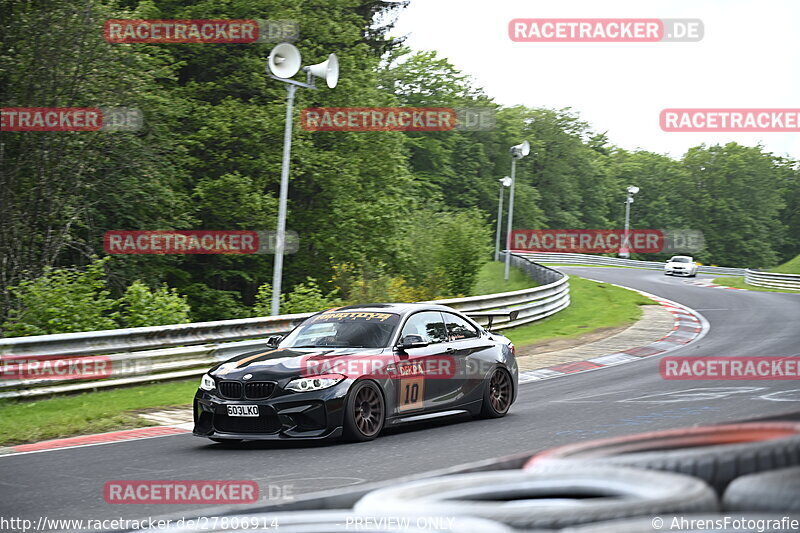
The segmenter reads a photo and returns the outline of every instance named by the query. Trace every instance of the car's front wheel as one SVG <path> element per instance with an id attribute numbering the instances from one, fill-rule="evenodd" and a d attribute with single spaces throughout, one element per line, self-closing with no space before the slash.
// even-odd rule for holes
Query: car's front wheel
<path id="1" fill-rule="evenodd" d="M 485 389 L 481 413 L 482 418 L 499 418 L 505 416 L 509 409 L 512 401 L 513 393 L 513 386 L 511 377 L 505 369 L 497 367 L 490 377 Z"/>
<path id="2" fill-rule="evenodd" d="M 343 434 L 345 440 L 352 442 L 362 442 L 371 440 L 377 437 L 383 428 L 385 420 L 385 412 L 383 396 L 377 385 L 371 381 L 361 381 L 354 385 L 347 398 L 345 412 Z"/>

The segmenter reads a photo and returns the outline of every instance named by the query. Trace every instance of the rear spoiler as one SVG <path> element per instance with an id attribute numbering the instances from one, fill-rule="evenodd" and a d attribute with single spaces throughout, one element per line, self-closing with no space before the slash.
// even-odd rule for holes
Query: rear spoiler
<path id="1" fill-rule="evenodd" d="M 470 318 L 474 319 L 487 318 L 488 322 L 485 329 L 490 330 L 494 319 L 508 317 L 510 321 L 516 320 L 520 310 L 506 311 L 508 310 L 496 310 L 494 311 L 490 311 L 468 312 L 464 314 Z"/>

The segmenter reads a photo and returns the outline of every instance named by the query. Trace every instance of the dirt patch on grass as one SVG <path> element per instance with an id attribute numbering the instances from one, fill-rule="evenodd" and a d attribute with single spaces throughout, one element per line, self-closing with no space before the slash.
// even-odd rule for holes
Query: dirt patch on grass
<path id="1" fill-rule="evenodd" d="M 605 339 L 628 329 L 632 324 L 620 326 L 599 328 L 593 331 L 581 335 L 577 337 L 564 339 L 560 338 L 537 342 L 523 347 L 517 350 L 518 357 L 564 350 Z"/>

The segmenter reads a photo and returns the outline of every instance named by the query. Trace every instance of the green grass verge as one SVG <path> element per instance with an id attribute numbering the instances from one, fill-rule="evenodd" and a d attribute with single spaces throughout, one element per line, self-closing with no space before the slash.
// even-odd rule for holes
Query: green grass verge
<path id="1" fill-rule="evenodd" d="M 518 347 L 556 338 L 574 338 L 601 328 L 622 326 L 634 323 L 642 316 L 641 305 L 655 304 L 655 302 L 633 291 L 573 276 L 569 280 L 571 300 L 570 306 L 551 317 L 533 323 L 501 331 Z"/>
<path id="2" fill-rule="evenodd" d="M 773 272 L 789 274 L 800 274 L 800 254 L 794 258 L 781 265 L 769 270 Z"/>
<path id="3" fill-rule="evenodd" d="M 199 379 L 186 380 L 85 393 L 74 395 L 48 398 L 34 401 L 28 400 L 13 401 L 7 400 L 0 402 L 0 417 L 3 421 L 3 430 L 0 434 L 0 445 L 9 445 L 86 434 L 153 425 L 134 414 L 133 410 L 155 407 L 167 407 L 191 404 Z"/>
<path id="4" fill-rule="evenodd" d="M 760 287 L 748 284 L 744 281 L 744 277 L 738 276 L 732 277 L 721 277 L 713 279 L 713 283 L 720 285 L 754 291 L 767 292 L 776 292 L 800 294 L 800 291 L 783 290 L 779 289 L 773 289 L 764 287 Z"/>
<path id="5" fill-rule="evenodd" d="M 509 281 L 504 281 L 504 263 L 500 262 L 490 262 L 483 265 L 478 274 L 477 280 L 475 284 L 471 295 L 481 295 L 504 292 L 519 290 L 538 286 L 538 284 L 525 274 L 522 270 L 512 267 L 509 272 Z"/>

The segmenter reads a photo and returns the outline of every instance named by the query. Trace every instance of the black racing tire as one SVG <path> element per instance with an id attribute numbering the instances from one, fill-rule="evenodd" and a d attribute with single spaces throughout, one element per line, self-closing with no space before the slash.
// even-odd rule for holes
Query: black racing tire
<path id="1" fill-rule="evenodd" d="M 618 465 L 689 474 L 703 479 L 721 494 L 729 483 L 739 476 L 791 466 L 800 465 L 800 423 L 790 422 L 764 422 L 676 429 L 589 441 L 553 448 L 534 455 L 524 468 L 534 468 L 539 465 L 566 461 L 593 464 Z"/>
<path id="2" fill-rule="evenodd" d="M 498 367 L 493 371 L 488 380 L 485 381 L 484 391 L 480 414 L 480 418 L 500 418 L 505 416 L 510 408 L 513 399 L 514 389 L 513 381 L 508 371 L 503 368 Z"/>
<path id="3" fill-rule="evenodd" d="M 442 476 L 383 488 L 367 493 L 353 506 L 356 512 L 366 514 L 381 512 L 411 513 L 453 516 L 469 515 L 501 522 L 515 528 L 558 528 L 573 525 L 634 516 L 653 516 L 666 513 L 680 514 L 714 512 L 718 511 L 718 500 L 712 489 L 701 480 L 686 475 L 620 467 L 586 466 L 552 466 L 529 471 L 509 470 Z"/>
<path id="4" fill-rule="evenodd" d="M 385 422 L 385 403 L 382 392 L 376 383 L 370 380 L 362 380 L 355 383 L 348 394 L 345 404 L 345 408 L 343 428 L 343 439 L 348 442 L 363 442 L 375 439 L 383 429 Z"/>
<path id="5" fill-rule="evenodd" d="M 722 501 L 723 509 L 733 511 L 772 512 L 782 513 L 793 512 L 800 512 L 800 466 L 775 470 L 740 477 L 732 481 L 724 493 Z"/>
<path id="6" fill-rule="evenodd" d="M 797 530 L 785 528 L 780 524 L 781 517 L 773 514 L 768 515 L 750 514 L 703 514 L 701 515 L 669 515 L 637 518 L 621 520 L 615 520 L 588 525 L 563 529 L 560 533 L 645 533 L 649 532 L 710 533 L 740 533 L 744 531 L 758 531 L 768 533 L 789 533 Z M 753 529 L 746 529 L 751 523 Z"/>

